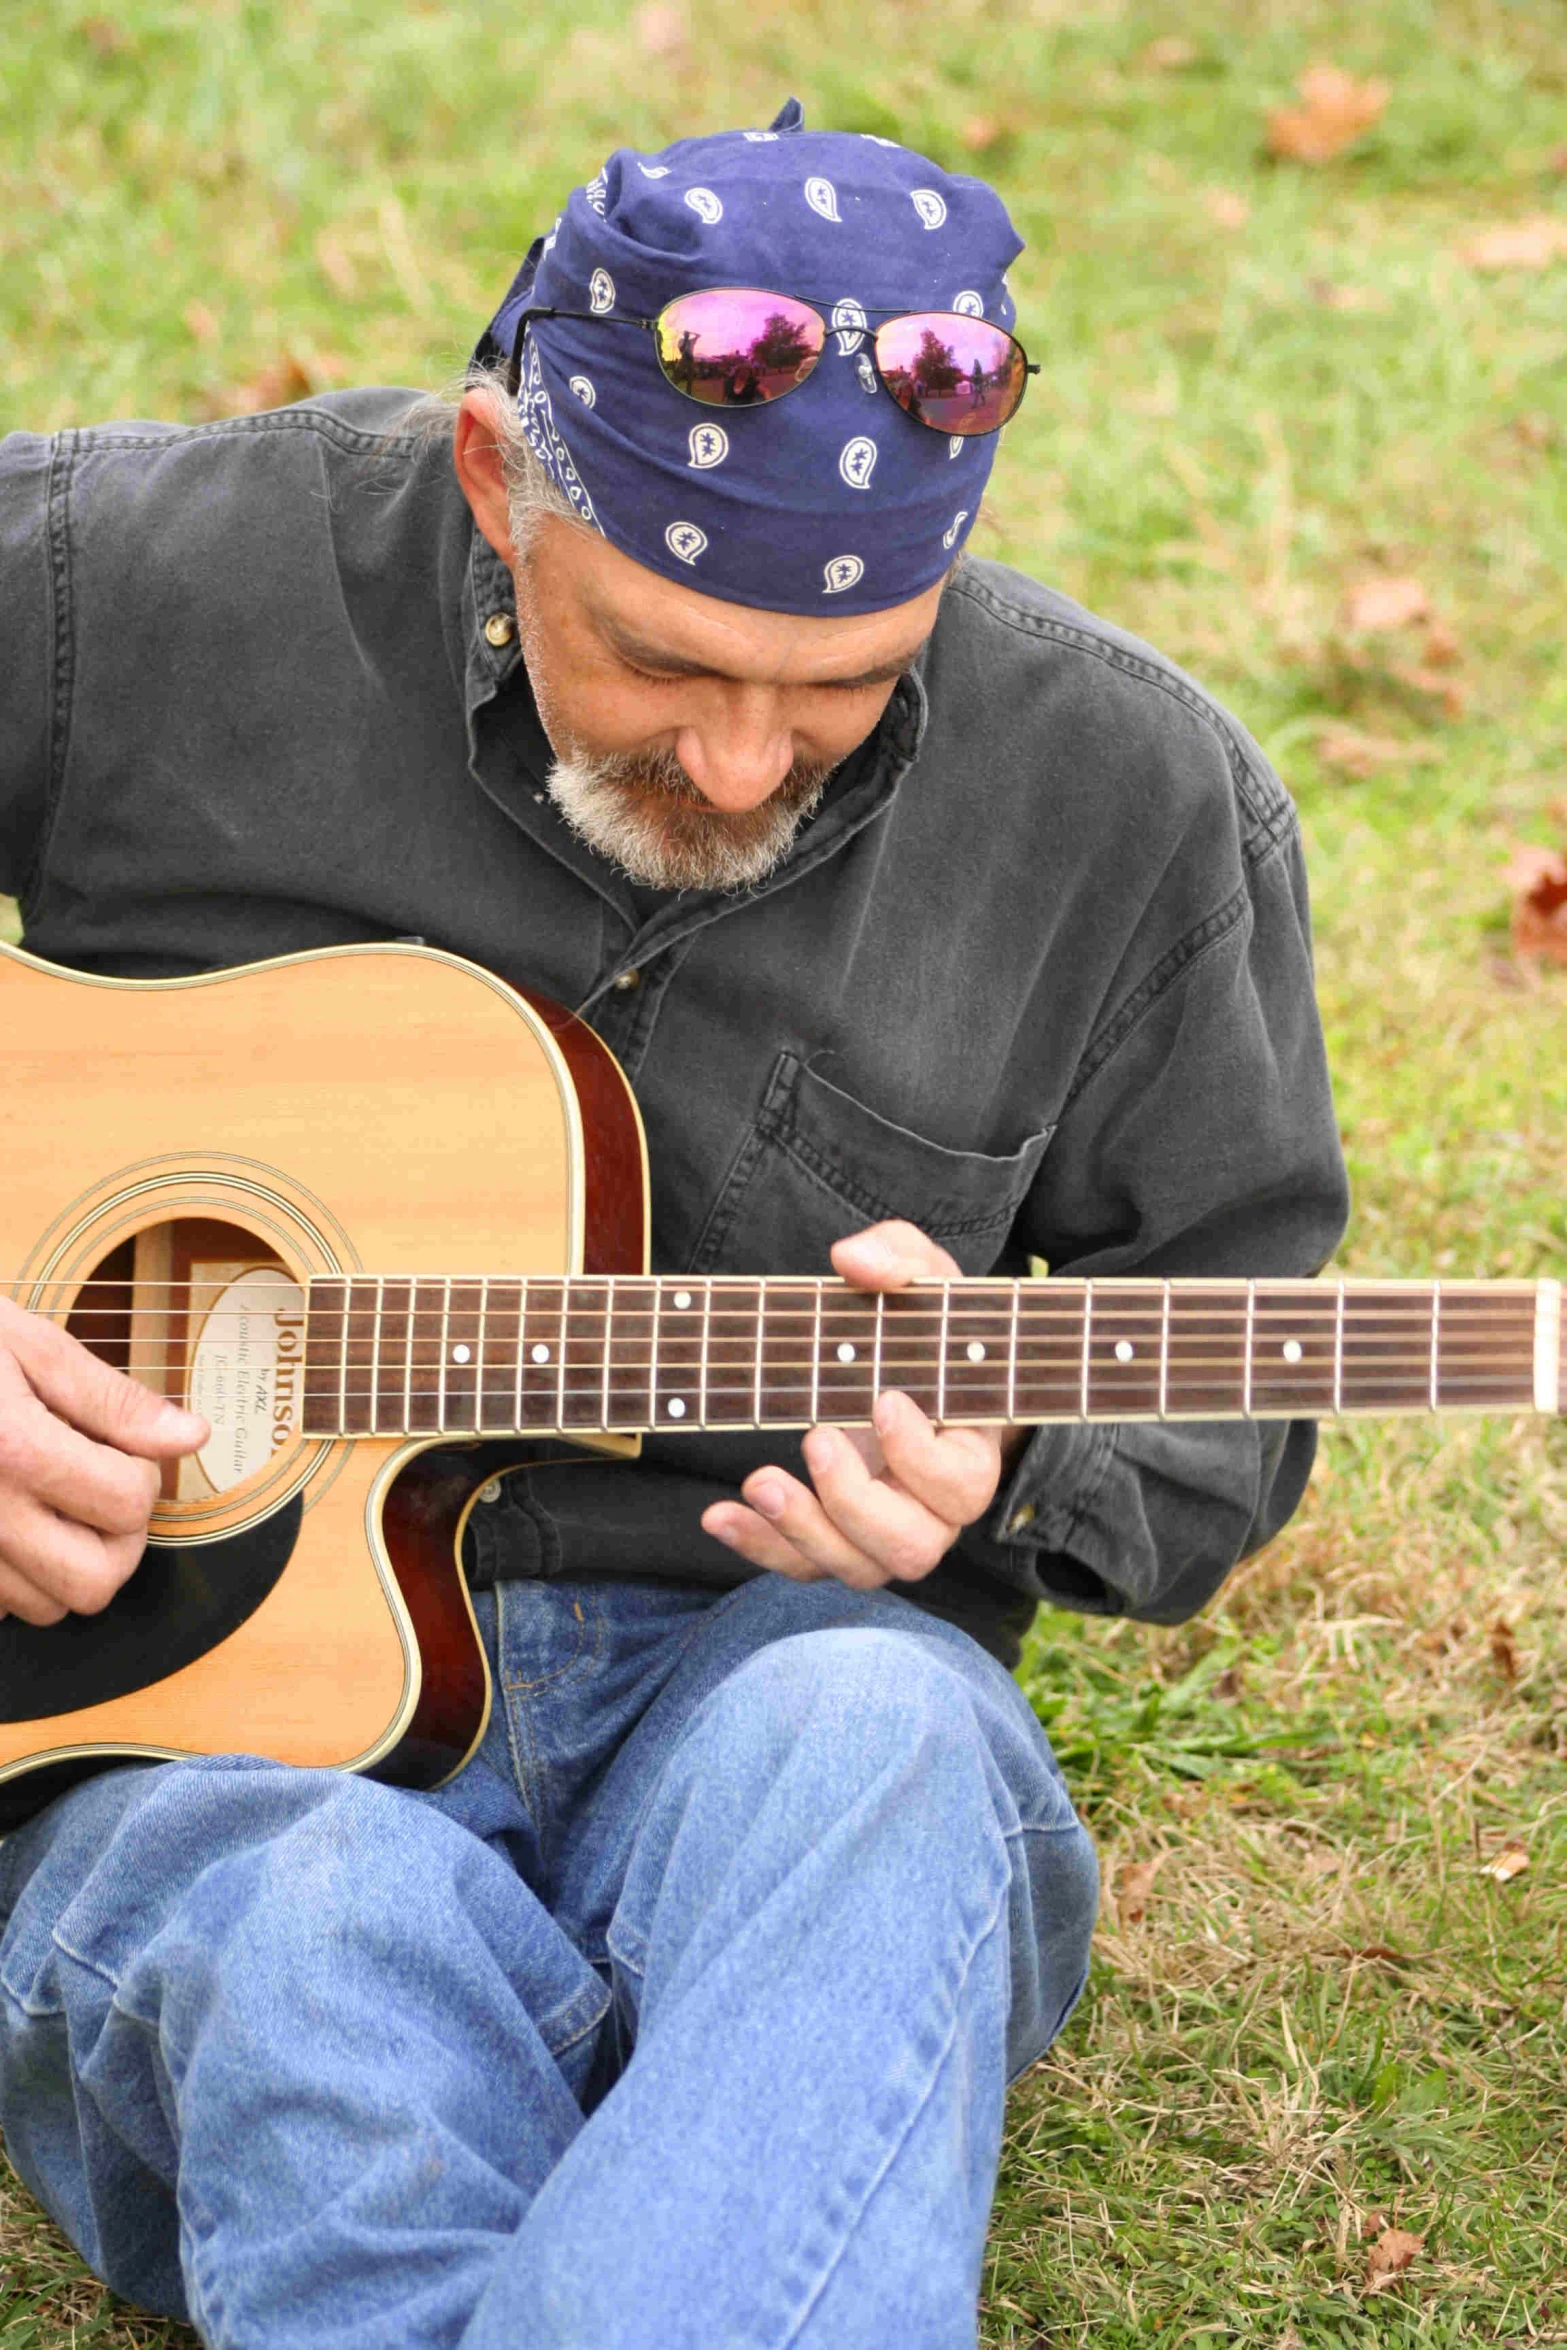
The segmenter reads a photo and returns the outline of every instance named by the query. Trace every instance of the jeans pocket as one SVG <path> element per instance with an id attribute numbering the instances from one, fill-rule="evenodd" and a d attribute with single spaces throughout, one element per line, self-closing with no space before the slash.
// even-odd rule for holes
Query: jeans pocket
<path id="1" fill-rule="evenodd" d="M 689 1269 L 702 1274 L 824 1270 L 831 1243 L 873 1222 L 905 1218 L 947 1249 L 966 1274 L 983 1274 L 993 1266 L 1055 1130 L 1043 1127 L 1003 1156 L 948 1149 L 890 1121 L 825 1079 L 786 1050 L 776 1060 L 756 1123 L 734 1161 L 703 1229 Z"/>

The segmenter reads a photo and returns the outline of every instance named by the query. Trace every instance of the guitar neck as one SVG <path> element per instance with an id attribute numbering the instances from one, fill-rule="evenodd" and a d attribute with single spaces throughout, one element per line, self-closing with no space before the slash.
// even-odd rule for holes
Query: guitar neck
<path id="1" fill-rule="evenodd" d="M 1567 1340 L 1559 1283 L 1128 1280 L 959 1280 L 870 1297 L 834 1279 L 316 1277 L 309 1285 L 302 1432 L 319 1437 L 793 1427 L 867 1421 L 877 1392 L 898 1387 L 940 1421 L 1000 1423 L 1320 1417 L 1468 1411 L 1557 1413 L 1567 1401 Z"/>

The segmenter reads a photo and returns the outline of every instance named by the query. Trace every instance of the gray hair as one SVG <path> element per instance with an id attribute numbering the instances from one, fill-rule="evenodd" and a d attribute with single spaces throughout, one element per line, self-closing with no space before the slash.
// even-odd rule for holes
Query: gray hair
<path id="1" fill-rule="evenodd" d="M 431 444 L 451 438 L 463 397 L 472 392 L 481 396 L 500 456 L 507 489 L 512 542 L 519 556 L 526 555 L 541 517 L 550 514 L 584 531 L 590 531 L 568 498 L 542 466 L 527 439 L 515 398 L 509 390 L 504 365 L 497 363 L 472 368 L 445 388 L 419 397 L 405 412 L 396 426 L 398 437 Z"/>

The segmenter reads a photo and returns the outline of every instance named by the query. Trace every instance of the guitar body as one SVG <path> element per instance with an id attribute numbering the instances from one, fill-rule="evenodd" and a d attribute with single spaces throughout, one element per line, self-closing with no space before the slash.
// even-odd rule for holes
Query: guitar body
<path id="1" fill-rule="evenodd" d="M 42 1629 L 0 1620 L 0 1832 L 78 1778 L 121 1761 L 242 1752 L 432 1786 L 459 1769 L 483 1733 L 491 1693 L 458 1556 L 466 1516 L 484 1482 L 538 1451 L 521 1440 L 460 1445 L 438 1438 L 308 1438 L 293 1409 L 306 1283 L 325 1275 L 641 1273 L 647 1260 L 647 1185 L 640 1120 L 619 1066 L 585 1024 L 455 958 L 410 946 L 332 949 L 197 979 L 148 982 L 85 979 L 0 947 L 0 1075 L 15 1134 L 0 1195 L 0 1288 L 215 1423 L 212 1443 L 167 1472 L 145 1561 L 104 1614 Z M 635 1452 L 635 1438 L 587 1438 L 607 1450 Z"/>

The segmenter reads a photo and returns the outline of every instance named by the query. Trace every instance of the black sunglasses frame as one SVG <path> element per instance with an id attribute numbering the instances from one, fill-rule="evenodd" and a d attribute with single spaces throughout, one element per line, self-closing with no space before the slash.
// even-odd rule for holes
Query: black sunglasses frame
<path id="1" fill-rule="evenodd" d="M 533 321 L 557 318 L 590 323 L 622 325 L 655 334 L 664 310 L 650 318 L 611 311 L 581 311 L 552 306 L 525 309 L 518 319 L 508 366 L 507 381 L 509 394 L 515 398 L 520 388 L 523 346 L 527 328 Z M 890 324 L 901 318 L 928 316 L 971 317 L 969 313 L 911 311 L 895 307 L 870 307 L 864 314 Z M 903 414 L 910 414 L 889 387 L 876 352 L 874 331 L 867 330 L 879 384 Z M 1006 335 L 1023 357 L 1025 380 L 1041 372 L 1040 364 L 1029 361 L 1025 345 L 1009 330 L 996 327 L 993 331 Z M 795 301 L 813 310 L 821 320 L 824 335 L 823 355 L 827 336 L 838 330 L 803 296 L 782 296 L 778 298 Z M 1002 430 L 1015 419 L 1024 397 L 1020 391 L 1017 405 L 1008 416 L 986 433 L 967 436 L 978 439 Z M 659 372 L 671 387 L 700 406 L 708 406 L 673 381 L 659 361 Z M 690 292 L 729 291 L 725 288 L 695 289 Z M 685 296 L 676 296 L 665 307 L 666 311 Z M 911 416 L 911 421 L 921 425 L 924 420 Z M 771 291 L 746 288 L 735 291 Z M 926 429 L 941 430 L 931 424 Z"/>

